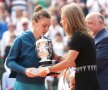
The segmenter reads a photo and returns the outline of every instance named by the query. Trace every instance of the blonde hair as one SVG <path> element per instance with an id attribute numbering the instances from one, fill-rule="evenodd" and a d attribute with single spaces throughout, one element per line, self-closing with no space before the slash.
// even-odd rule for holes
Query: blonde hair
<path id="1" fill-rule="evenodd" d="M 61 12 L 62 10 L 63 16 L 65 16 L 67 20 L 67 28 L 66 33 L 71 37 L 75 31 L 80 31 L 85 34 L 89 35 L 87 31 L 87 25 L 86 24 L 84 15 L 81 8 L 77 5 L 74 3 L 66 5 L 63 7 L 62 6 Z"/>

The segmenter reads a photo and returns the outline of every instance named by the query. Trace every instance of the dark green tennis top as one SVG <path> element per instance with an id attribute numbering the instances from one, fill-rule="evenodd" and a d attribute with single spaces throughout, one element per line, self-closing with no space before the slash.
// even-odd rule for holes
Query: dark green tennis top
<path id="1" fill-rule="evenodd" d="M 37 55 L 35 44 L 36 40 L 33 35 L 31 31 L 29 30 L 27 31 L 26 31 L 17 37 L 16 40 L 15 40 L 13 45 L 11 49 L 7 58 L 7 62 L 6 63 L 9 68 L 14 71 L 17 72 L 16 80 L 24 83 L 31 83 L 44 84 L 44 78 L 34 77 L 36 78 L 28 78 L 24 73 L 25 69 L 31 67 L 37 67 L 35 68 L 39 67 L 39 59 Z"/>

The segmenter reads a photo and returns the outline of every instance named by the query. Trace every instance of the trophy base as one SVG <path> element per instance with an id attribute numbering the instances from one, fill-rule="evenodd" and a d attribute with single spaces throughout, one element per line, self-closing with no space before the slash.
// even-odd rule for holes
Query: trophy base
<path id="1" fill-rule="evenodd" d="M 43 61 L 45 62 L 40 62 L 40 66 L 42 67 L 51 66 L 52 62 L 50 61 Z"/>

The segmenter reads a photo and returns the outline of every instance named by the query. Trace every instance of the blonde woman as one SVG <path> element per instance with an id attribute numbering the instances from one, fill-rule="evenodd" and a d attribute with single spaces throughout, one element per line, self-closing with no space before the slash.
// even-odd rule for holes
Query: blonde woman
<path id="1" fill-rule="evenodd" d="M 96 66 L 96 53 L 94 40 L 92 38 L 88 33 L 87 27 L 85 23 L 85 18 L 80 7 L 79 8 L 76 4 L 72 3 L 72 4 L 67 5 L 62 8 L 61 11 L 61 23 L 70 40 L 68 45 L 69 49 L 67 57 L 63 59 L 63 58 L 56 55 L 53 57 L 56 59 L 61 61 L 61 62 L 53 66 L 51 66 L 47 68 L 40 68 L 40 73 L 37 73 L 36 76 L 44 77 L 45 76 L 49 73 L 51 72 L 55 72 L 60 71 L 67 68 L 72 67 L 76 67 L 75 80 L 75 90 L 99 90 L 98 79 L 97 81 Z"/>

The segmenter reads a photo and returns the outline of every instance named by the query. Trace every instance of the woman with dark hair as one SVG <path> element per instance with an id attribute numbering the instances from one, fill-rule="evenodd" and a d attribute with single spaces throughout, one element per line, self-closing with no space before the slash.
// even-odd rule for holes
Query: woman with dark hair
<path id="1" fill-rule="evenodd" d="M 24 32 L 15 39 L 13 46 L 12 46 L 7 58 L 6 65 L 13 71 L 17 73 L 16 76 L 16 80 L 14 88 L 14 90 L 47 90 L 45 89 L 44 80 L 46 78 L 35 77 L 34 73 L 31 71 L 37 68 L 38 66 L 39 68 L 39 60 L 40 60 L 37 55 L 37 53 L 35 49 L 36 48 L 35 43 L 38 39 L 47 32 L 51 22 L 50 15 L 46 10 L 42 9 L 42 8 L 40 5 L 36 7 L 35 8 L 32 19 L 32 26 L 31 30 L 28 30 Z M 13 77 L 15 77 L 14 75 Z"/>

